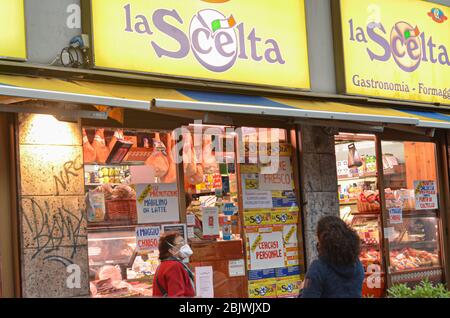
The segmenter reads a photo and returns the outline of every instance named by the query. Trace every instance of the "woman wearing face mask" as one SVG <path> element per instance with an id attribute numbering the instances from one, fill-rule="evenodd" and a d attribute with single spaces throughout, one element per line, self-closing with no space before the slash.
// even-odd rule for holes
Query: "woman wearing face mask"
<path id="1" fill-rule="evenodd" d="M 185 244 L 183 237 L 177 232 L 167 232 L 160 237 L 159 246 L 159 258 L 161 262 L 154 276 L 153 285 L 153 297 L 195 297 L 194 276 L 190 269 L 182 261 L 192 255 L 193 253 L 189 245 Z"/>

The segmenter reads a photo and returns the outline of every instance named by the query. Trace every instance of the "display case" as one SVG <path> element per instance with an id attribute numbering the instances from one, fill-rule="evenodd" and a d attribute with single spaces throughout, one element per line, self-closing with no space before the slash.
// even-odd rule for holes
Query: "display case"
<path id="1" fill-rule="evenodd" d="M 145 255 L 137 255 L 135 251 L 136 245 L 136 239 L 135 232 L 133 228 L 118 229 L 105 231 L 90 231 L 88 239 L 88 248 L 90 272 L 90 281 L 91 295 L 94 297 L 124 297 L 151 296 L 152 280 L 155 271 L 158 264 L 157 257 L 150 254 L 143 257 Z"/>
<path id="2" fill-rule="evenodd" d="M 443 268 L 441 250 L 441 226 L 439 200 L 439 185 L 437 175 L 436 147 L 434 143 L 428 142 L 393 141 L 381 141 L 383 157 L 383 174 L 386 209 L 384 213 L 387 227 L 386 236 L 389 253 L 388 257 L 391 284 L 400 283 L 407 283 L 414 284 L 426 279 L 436 282 L 443 282 Z"/>

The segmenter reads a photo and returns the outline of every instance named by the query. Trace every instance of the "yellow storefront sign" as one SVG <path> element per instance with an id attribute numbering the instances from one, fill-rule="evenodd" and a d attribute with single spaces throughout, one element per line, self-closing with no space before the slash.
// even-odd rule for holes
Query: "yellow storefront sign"
<path id="1" fill-rule="evenodd" d="M 25 25 L 24 2 L 23 0 L 0 0 L 0 58 L 24 60 L 27 58 L 26 39 Z"/>
<path id="2" fill-rule="evenodd" d="M 310 87 L 304 0 L 285 0 L 281 1 L 263 0 L 225 0 L 217 1 L 195 0 L 96 0 L 91 2 L 92 27 L 94 47 L 94 60 L 96 67 L 139 72 L 147 72 L 226 81 L 309 89 Z"/>
<path id="3" fill-rule="evenodd" d="M 346 90 L 348 94 L 362 95 L 405 100 L 450 104 L 450 8 L 424 1 L 412 0 L 376 0 L 372 1 L 350 0 L 340 0 Z"/>

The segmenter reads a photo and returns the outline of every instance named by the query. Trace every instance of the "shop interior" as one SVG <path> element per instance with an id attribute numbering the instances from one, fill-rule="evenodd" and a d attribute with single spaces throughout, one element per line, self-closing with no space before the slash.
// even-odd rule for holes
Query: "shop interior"
<path id="1" fill-rule="evenodd" d="M 366 271 L 366 278 L 363 290 L 365 296 L 382 297 L 388 282 L 415 283 L 427 277 L 432 281 L 442 281 L 441 232 L 439 205 L 439 181 L 437 177 L 437 166 L 436 145 L 431 142 L 381 140 L 379 136 L 359 133 L 340 133 L 335 139 L 340 209 L 341 218 L 357 231 L 361 239 L 361 252 L 360 259 Z M 387 266 L 390 270 L 389 278 L 385 275 Z"/>
<path id="2" fill-rule="evenodd" d="M 211 266 L 213 270 L 213 297 L 260 297 L 270 293 L 269 297 L 277 297 L 277 291 L 282 284 L 295 282 L 298 289 L 279 292 L 278 297 L 287 297 L 297 295 L 300 282 L 300 267 L 304 263 L 298 242 L 297 223 L 299 219 L 298 196 L 293 176 L 294 170 L 291 157 L 295 152 L 290 149 L 288 130 L 188 124 L 174 130 L 127 129 L 96 126 L 83 126 L 83 143 L 86 199 L 88 226 L 88 247 L 91 296 L 96 297 L 120 297 L 151 296 L 153 276 L 159 263 L 157 246 L 143 246 L 137 238 L 137 230 L 143 226 L 158 226 L 163 231 L 178 230 L 194 250 L 194 254 L 189 260 L 190 267 Z M 148 184 L 175 189 L 178 194 L 170 208 L 176 210 L 176 219 L 162 222 L 139 218 L 139 203 L 142 186 Z M 253 244 L 255 230 L 257 235 L 262 225 L 266 232 L 280 233 L 282 261 L 268 269 L 260 264 L 254 266 L 247 244 Z M 276 140 L 286 159 L 281 161 L 286 163 L 287 179 L 279 170 L 269 171 L 270 165 L 258 155 L 264 147 L 269 155 L 274 150 L 269 147 L 272 140 Z M 259 173 L 264 174 L 267 181 L 263 192 L 259 190 Z M 261 193 L 269 201 L 264 203 L 251 201 Z M 289 232 L 285 226 L 295 227 Z"/>

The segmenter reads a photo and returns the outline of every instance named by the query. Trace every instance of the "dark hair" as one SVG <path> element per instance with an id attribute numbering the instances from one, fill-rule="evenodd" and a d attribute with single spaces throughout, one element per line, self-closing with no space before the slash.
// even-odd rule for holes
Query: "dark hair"
<path id="1" fill-rule="evenodd" d="M 158 249 L 159 247 L 159 258 L 160 260 L 164 260 L 168 258 L 172 255 L 169 250 L 175 245 L 174 243 L 176 238 L 180 236 L 181 236 L 179 232 L 173 232 L 175 231 L 171 232 L 168 232 L 164 233 L 160 236 Z"/>
<path id="2" fill-rule="evenodd" d="M 319 242 L 318 248 L 319 252 L 319 256 L 325 259 L 335 265 L 350 265 L 356 262 L 360 253 L 360 239 L 357 233 L 342 220 L 340 218 L 333 216 L 327 216 L 320 220 L 317 227 L 317 234 Z"/>

